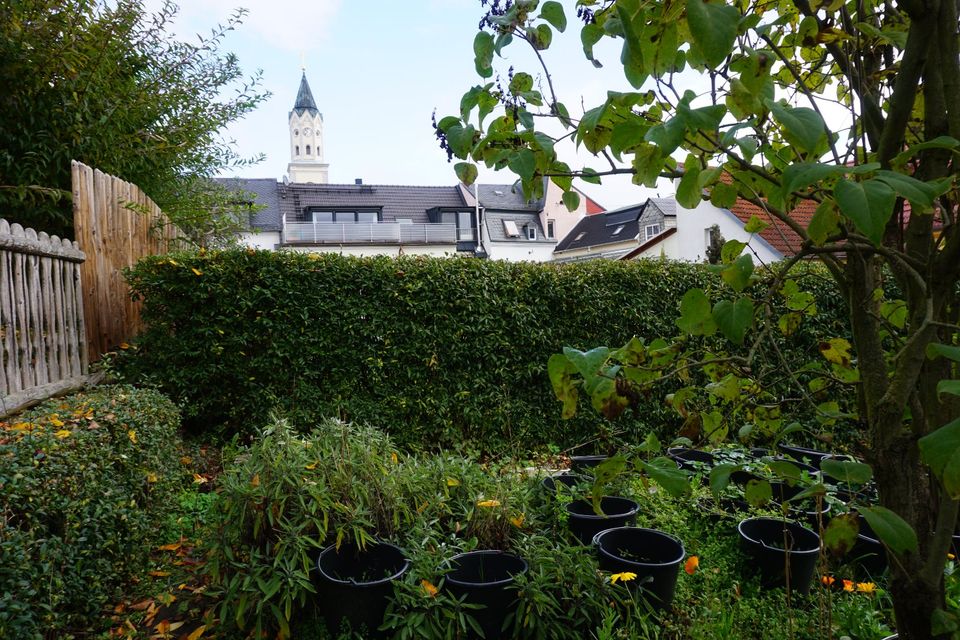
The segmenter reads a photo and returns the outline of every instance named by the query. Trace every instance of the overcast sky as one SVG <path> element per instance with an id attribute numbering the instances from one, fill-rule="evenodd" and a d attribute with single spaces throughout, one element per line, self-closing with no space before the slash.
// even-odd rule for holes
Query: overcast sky
<path id="1" fill-rule="evenodd" d="M 242 177 L 282 177 L 289 161 L 287 118 L 299 86 L 302 60 L 316 101 L 324 117 L 325 153 L 331 183 L 351 183 L 358 177 L 371 184 L 455 185 L 453 167 L 438 147 L 431 128 L 431 114 L 436 108 L 438 118 L 457 113 L 462 93 L 482 81 L 474 72 L 472 44 L 483 11 L 478 0 L 361 1 L 357 0 L 184 0 L 176 27 L 179 38 L 190 40 L 197 33 L 207 33 L 240 5 L 250 10 L 243 24 L 225 40 L 224 50 L 236 53 L 245 71 L 263 70 L 263 86 L 274 95 L 228 133 L 244 156 L 265 153 L 266 161 L 242 171 Z M 559 95 L 573 115 L 601 103 L 607 90 L 630 90 L 617 63 L 619 52 L 613 47 L 600 52 L 611 63 L 599 71 L 583 58 L 579 37 L 579 23 L 570 11 L 567 32 L 559 35 L 545 55 Z M 653 193 L 631 185 L 626 177 L 605 178 L 603 185 L 578 185 L 607 209 L 640 202 Z M 503 72 L 511 64 L 534 73 L 530 57 L 519 45 L 507 49 L 510 59 L 501 65 Z M 485 183 L 511 183 L 514 179 L 511 173 L 481 170 L 480 180 Z M 599 169 L 606 165 L 581 152 L 582 162 Z M 562 159 L 575 164 L 572 147 L 561 154 Z M 660 193 L 665 196 L 673 190 L 666 184 Z"/>

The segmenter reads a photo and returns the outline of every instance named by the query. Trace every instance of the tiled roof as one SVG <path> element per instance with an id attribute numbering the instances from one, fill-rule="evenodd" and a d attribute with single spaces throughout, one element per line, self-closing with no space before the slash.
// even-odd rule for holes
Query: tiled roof
<path id="1" fill-rule="evenodd" d="M 631 260 L 640 255 L 651 247 L 663 242 L 664 240 L 677 232 L 677 227 L 672 227 L 642 243 L 636 248 L 623 255 L 619 259 L 624 261 Z"/>
<path id="2" fill-rule="evenodd" d="M 509 212 L 503 212 L 487 210 L 484 215 L 489 239 L 494 242 L 507 242 L 530 243 L 537 242 L 551 244 L 555 244 L 555 239 L 547 239 L 540 223 L 538 213 Z M 513 221 L 521 235 L 517 237 L 508 237 L 504 225 L 504 220 Z M 533 226 L 536 230 L 536 240 L 529 240 L 524 234 L 524 226 Z"/>
<path id="3" fill-rule="evenodd" d="M 762 208 L 746 201 L 738 197 L 736 201 L 728 210 L 746 225 L 753 215 L 770 226 L 758 233 L 771 247 L 785 256 L 791 256 L 797 253 L 802 245 L 802 239 L 785 223 L 770 214 Z M 808 200 L 801 200 L 793 210 L 789 212 L 789 217 L 806 229 L 816 209 L 816 203 Z M 729 173 L 724 172 L 721 176 L 721 180 L 728 184 L 732 184 L 732 178 Z"/>
<path id="4" fill-rule="evenodd" d="M 288 222 L 301 219 L 306 208 L 348 209 L 352 207 L 379 208 L 382 212 L 382 221 L 391 222 L 401 219 L 409 219 L 414 223 L 429 223 L 427 210 L 437 207 L 463 208 L 465 204 L 457 186 L 427 186 L 291 183 L 279 187 L 281 213 L 286 214 Z"/>
<path id="5" fill-rule="evenodd" d="M 277 180 L 270 179 L 216 178 L 216 182 L 230 189 L 239 191 L 248 192 L 254 195 L 254 203 L 263 207 L 251 215 L 250 223 L 252 228 L 259 231 L 280 231 L 282 224 Z"/>
<path id="6" fill-rule="evenodd" d="M 302 76 L 301 81 L 293 110 L 299 115 L 306 111 L 312 114 L 318 113 L 318 109 L 308 83 L 304 72 Z"/>
<path id="7" fill-rule="evenodd" d="M 498 210 L 539 212 L 543 209 L 544 199 L 527 201 L 519 184 L 497 185 L 483 185 L 479 186 L 479 196 L 480 204 L 483 208 Z M 477 194 L 476 185 L 472 185 L 467 188 L 471 194 Z"/>
<path id="8" fill-rule="evenodd" d="M 643 203 L 584 217 L 577 224 L 557 245 L 555 252 L 570 250 L 615 243 L 621 243 L 637 236 L 639 232 L 638 221 L 647 203 Z"/>

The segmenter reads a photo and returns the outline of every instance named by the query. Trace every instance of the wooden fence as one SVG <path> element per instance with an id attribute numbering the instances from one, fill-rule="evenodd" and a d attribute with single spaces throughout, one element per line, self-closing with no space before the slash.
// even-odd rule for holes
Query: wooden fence
<path id="1" fill-rule="evenodd" d="M 2 412 L 19 405 L 19 398 L 40 388 L 48 391 L 85 375 L 87 371 L 88 360 L 81 287 L 81 266 L 85 257 L 74 242 L 34 231 L 0 219 L 0 349 L 3 355 L 0 370 L 0 390 L 3 403 Z"/>
<path id="2" fill-rule="evenodd" d="M 133 337 L 141 329 L 140 304 L 131 300 L 122 270 L 148 255 L 164 254 L 181 245 L 185 235 L 163 215 L 159 207 L 135 185 L 77 162 L 72 162 L 72 177 L 74 228 L 77 243 L 86 255 L 81 274 L 89 356 L 91 361 Z"/>

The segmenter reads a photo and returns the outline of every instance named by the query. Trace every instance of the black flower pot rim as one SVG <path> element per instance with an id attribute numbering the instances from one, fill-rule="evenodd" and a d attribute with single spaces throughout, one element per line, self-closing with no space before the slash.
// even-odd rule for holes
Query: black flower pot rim
<path id="1" fill-rule="evenodd" d="M 338 553 L 337 545 L 331 545 L 324 549 L 319 556 L 316 565 L 317 570 L 324 580 L 337 584 L 363 588 L 371 588 L 380 586 L 400 578 L 411 567 L 411 562 L 402 549 L 396 545 L 381 541 L 374 541 L 366 546 L 364 551 L 368 550 L 373 547 L 385 547 L 396 551 L 403 559 L 402 565 L 395 573 L 383 578 L 371 581 L 358 581 L 352 578 L 344 579 L 336 577 L 326 572 L 322 565 L 322 559 L 329 553 Z"/>
<path id="2" fill-rule="evenodd" d="M 782 553 L 788 552 L 795 555 L 802 555 L 819 554 L 821 545 L 820 536 L 811 530 L 792 521 L 775 518 L 761 517 L 744 519 L 738 524 L 737 529 L 739 534 L 743 539 L 767 549 Z M 765 542 L 751 536 L 744 532 L 743 528 L 745 524 L 755 522 L 761 522 L 762 521 L 773 522 L 785 526 L 795 526 L 810 532 L 816 537 L 818 542 L 817 546 L 810 549 L 791 549 L 787 550 L 779 547 L 769 545 Z"/>
<path id="3" fill-rule="evenodd" d="M 612 518 L 630 517 L 639 512 L 639 504 L 631 499 L 618 496 L 603 496 L 601 499 L 601 507 L 604 500 L 611 500 L 620 501 L 625 505 L 631 505 L 628 510 L 608 513 L 606 511 L 603 516 L 595 513 L 579 513 L 572 511 L 571 505 L 580 504 L 586 504 L 592 507 L 592 503 L 590 500 L 582 499 L 572 501 L 566 504 L 565 508 L 568 514 L 580 519 L 591 520 L 608 520 Z"/>
<path id="4" fill-rule="evenodd" d="M 625 563 L 636 565 L 642 567 L 665 567 L 679 564 L 686 556 L 686 552 L 682 541 L 678 538 L 672 535 L 659 530 L 646 528 L 624 526 L 626 527 L 615 527 L 598 532 L 593 539 L 593 543 L 597 548 L 599 553 L 608 557 L 613 558 Z M 680 553 L 678 558 L 660 562 L 643 562 L 617 556 L 602 548 L 600 543 L 603 536 L 611 532 L 615 532 L 625 530 L 640 532 L 647 534 L 652 534 L 658 537 L 664 538 L 676 543 L 680 548 Z"/>
<path id="5" fill-rule="evenodd" d="M 445 564 L 448 571 L 453 569 L 459 559 L 466 557 L 479 557 L 477 556 L 508 558 L 519 562 L 520 570 L 511 574 L 506 578 L 495 581 L 484 581 L 480 582 L 461 580 L 451 577 L 448 573 L 445 577 L 446 583 L 472 589 L 483 588 L 490 588 L 508 585 L 513 582 L 516 575 L 522 575 L 528 571 L 529 566 L 525 559 L 515 554 L 498 550 L 476 550 L 462 553 L 456 555 L 451 558 Z"/>
<path id="6" fill-rule="evenodd" d="M 596 463 L 598 464 L 603 461 L 609 458 L 609 455 L 597 454 L 587 455 L 570 456 L 571 462 Z"/>

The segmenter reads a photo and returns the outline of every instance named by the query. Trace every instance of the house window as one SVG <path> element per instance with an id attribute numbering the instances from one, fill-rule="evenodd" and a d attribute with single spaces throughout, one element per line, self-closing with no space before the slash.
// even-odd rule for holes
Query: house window
<path id="1" fill-rule="evenodd" d="M 335 214 L 335 222 L 340 223 L 352 223 L 356 221 L 356 211 L 336 211 Z"/>
<path id="2" fill-rule="evenodd" d="M 370 210 L 362 211 L 344 211 L 316 210 L 311 212 L 313 222 L 322 223 L 353 223 L 357 222 L 366 223 L 377 223 L 379 220 L 379 215 L 377 211 Z"/>
<path id="3" fill-rule="evenodd" d="M 312 221 L 316 223 L 332 223 L 334 214 L 332 211 L 312 211 Z"/>
<path id="4" fill-rule="evenodd" d="M 555 238 L 555 220 L 547 220 L 547 237 L 551 239 Z"/>
<path id="5" fill-rule="evenodd" d="M 520 238 L 520 233 L 514 220 L 503 220 L 503 224 L 506 236 L 509 238 Z"/>
<path id="6" fill-rule="evenodd" d="M 299 145 L 296 145 L 295 148 L 295 155 L 299 156 L 300 154 Z"/>
<path id="7" fill-rule="evenodd" d="M 623 230 L 625 226 L 626 225 L 620 225 L 615 228 L 611 235 L 619 235 Z"/>
<path id="8" fill-rule="evenodd" d="M 704 246 L 708 248 L 711 246 L 711 228 L 704 228 Z"/>
<path id="9" fill-rule="evenodd" d="M 536 227 L 531 225 L 527 227 L 527 238 L 530 240 L 537 240 L 537 231 Z"/>
<path id="10" fill-rule="evenodd" d="M 645 239 L 648 240 L 661 233 L 661 228 L 660 224 L 645 225 Z"/>
<path id="11" fill-rule="evenodd" d="M 576 237 L 574 238 L 574 242 L 579 241 L 586 235 L 586 231 L 583 231 L 578 233 Z"/>
<path id="12" fill-rule="evenodd" d="M 307 144 L 309 145 L 306 145 L 306 155 L 310 155 L 311 153 L 311 145 Z"/>
<path id="13" fill-rule="evenodd" d="M 378 216 L 376 211 L 357 211 L 357 222 L 362 223 L 376 223 L 378 220 Z"/>
<path id="14" fill-rule="evenodd" d="M 395 221 L 399 224 L 412 224 L 413 222 L 412 218 L 399 218 Z"/>
<path id="15" fill-rule="evenodd" d="M 472 213 L 467 211 L 462 211 L 457 213 L 457 223 L 458 231 L 457 236 L 459 241 L 476 241 L 476 236 L 472 221 Z"/>

